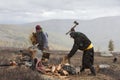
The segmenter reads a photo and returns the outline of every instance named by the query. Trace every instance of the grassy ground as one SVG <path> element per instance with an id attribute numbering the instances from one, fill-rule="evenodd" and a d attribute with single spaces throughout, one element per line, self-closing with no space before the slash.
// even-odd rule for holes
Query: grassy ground
<path id="1" fill-rule="evenodd" d="M 0 80 L 46 80 L 45 77 L 48 77 L 49 79 L 50 80 L 120 80 L 120 62 L 119 58 L 117 63 L 114 63 L 112 62 L 114 57 L 103 57 L 99 56 L 99 53 L 95 53 L 95 59 L 94 63 L 95 63 L 94 65 L 102 64 L 106 64 L 110 65 L 110 68 L 108 69 L 100 70 L 102 71 L 98 72 L 96 76 L 88 76 L 89 70 L 86 70 L 84 73 L 76 75 L 70 75 L 66 77 L 66 75 L 64 78 L 64 76 L 60 78 L 61 77 L 52 76 L 42 75 L 39 73 L 28 68 L 22 67 L 15 67 L 17 68 L 9 67 L 0 67 Z M 5 62 L 5 64 L 9 63 L 9 60 L 13 60 L 16 56 L 16 55 L 19 51 L 19 49 L 2 49 L 4 50 L 0 50 L 0 64 L 4 64 Z M 50 59 L 50 63 L 53 64 L 59 64 L 61 60 L 61 59 L 64 55 L 68 53 L 69 52 L 61 51 L 55 51 L 51 54 Z M 81 52 L 77 52 L 72 58 L 71 60 L 71 64 L 75 66 L 76 67 L 80 66 L 81 64 L 82 54 Z M 120 57 L 120 55 L 116 55 L 119 57 Z"/>

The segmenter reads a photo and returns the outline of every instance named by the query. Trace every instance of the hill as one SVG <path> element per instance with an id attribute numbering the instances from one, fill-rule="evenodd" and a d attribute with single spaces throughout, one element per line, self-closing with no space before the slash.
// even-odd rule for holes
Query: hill
<path id="1" fill-rule="evenodd" d="M 55 19 L 53 20 L 49 20 L 38 22 L 28 23 L 24 24 L 12 25 L 1 24 L 0 27 L 0 42 L 3 41 L 0 44 L 2 46 L 10 46 L 10 43 L 9 42 L 17 42 L 17 43 L 14 44 L 20 44 L 20 46 L 28 47 L 26 46 L 32 45 L 29 42 L 29 35 L 32 31 L 36 31 L 34 29 L 35 25 L 40 24 L 44 31 L 48 33 L 49 37 L 49 44 L 51 49 L 64 50 L 68 49 L 67 50 L 71 49 L 73 42 L 73 41 L 69 36 L 64 34 L 73 26 L 73 23 L 74 19 Z M 120 23 L 119 24 L 120 18 L 120 16 L 114 16 L 112 17 L 104 17 L 91 20 L 76 20 L 80 23 L 79 24 L 76 28 L 76 31 L 79 31 L 84 33 L 90 38 L 93 43 L 95 47 L 95 50 L 108 50 L 108 43 L 111 38 L 114 41 L 115 51 L 119 51 L 120 43 L 119 43 L 120 41 L 118 37 L 118 36 L 120 33 L 119 29 Z M 4 43 L 6 40 L 8 44 L 9 43 L 9 45 L 4 44 Z M 16 45 L 18 48 L 19 46 Z M 11 45 L 11 46 L 15 46 L 13 45 Z"/>

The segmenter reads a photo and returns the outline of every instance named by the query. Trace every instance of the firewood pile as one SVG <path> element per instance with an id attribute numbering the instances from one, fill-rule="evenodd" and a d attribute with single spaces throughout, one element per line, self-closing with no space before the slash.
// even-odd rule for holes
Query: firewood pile
<path id="1" fill-rule="evenodd" d="M 39 56 L 37 52 L 38 52 L 36 48 L 31 48 L 33 47 L 29 48 L 27 49 L 29 50 L 24 50 L 20 51 L 21 55 L 21 57 L 19 54 L 19 58 L 17 57 L 16 61 L 20 61 L 19 62 L 15 62 L 19 65 L 24 65 L 30 68 L 31 69 L 35 70 L 43 74 L 48 75 L 60 76 L 64 76 L 75 75 L 80 73 L 80 66 L 79 69 L 75 67 L 70 64 L 69 65 L 69 60 L 65 60 L 64 56 L 62 60 L 59 64 L 49 64 L 49 61 L 50 53 L 48 52 L 41 53 L 45 55 L 43 55 L 42 56 L 40 51 L 39 50 L 40 57 L 37 56 Z M 99 65 L 96 65 L 95 68 L 98 73 L 99 71 L 110 67 L 109 65 L 108 65 L 103 64 Z M 42 58 L 43 57 L 45 58 Z"/>
<path id="2" fill-rule="evenodd" d="M 42 55 L 43 58 L 40 57 L 40 58 L 36 56 L 39 56 L 36 49 L 34 48 L 35 49 L 31 48 L 29 48 L 25 50 L 20 50 L 19 54 L 18 55 L 14 61 L 15 64 L 16 62 L 16 66 L 22 66 L 20 65 L 26 66 L 26 67 L 39 72 L 46 75 L 62 76 L 74 75 L 76 74 L 76 70 L 75 67 L 74 67 L 66 62 L 63 63 L 62 61 L 60 64 L 49 64 L 49 59 L 50 55 L 49 52 L 44 52 L 43 54 L 45 55 Z M 41 54 L 39 51 L 40 55 L 41 55 Z M 63 59 L 64 61 L 64 58 Z"/>
<path id="3" fill-rule="evenodd" d="M 60 64 L 58 65 L 50 65 L 45 69 L 46 73 L 45 74 L 51 75 L 62 76 L 75 75 L 76 73 L 76 69 L 69 64 L 63 64 L 65 65 Z"/>

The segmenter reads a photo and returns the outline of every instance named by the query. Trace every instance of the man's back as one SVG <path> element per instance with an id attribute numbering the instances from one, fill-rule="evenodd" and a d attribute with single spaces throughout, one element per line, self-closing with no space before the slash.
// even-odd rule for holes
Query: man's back
<path id="1" fill-rule="evenodd" d="M 45 36 L 43 32 L 37 32 L 36 34 L 37 38 L 37 42 L 41 45 L 44 45 Z"/>
<path id="2" fill-rule="evenodd" d="M 81 50 L 85 50 L 91 43 L 91 42 L 86 35 L 80 32 L 73 32 L 70 34 L 71 36 L 74 40 L 74 45 L 75 43 L 78 47 L 79 46 L 80 51 Z"/>

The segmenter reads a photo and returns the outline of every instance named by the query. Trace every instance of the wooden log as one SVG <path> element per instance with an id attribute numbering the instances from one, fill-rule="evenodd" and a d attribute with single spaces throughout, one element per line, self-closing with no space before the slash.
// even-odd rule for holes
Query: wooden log
<path id="1" fill-rule="evenodd" d="M 70 75 L 69 74 L 66 70 L 63 70 L 63 74 L 66 76 Z"/>
<path id="2" fill-rule="evenodd" d="M 57 71 L 58 71 L 62 68 L 62 64 L 59 64 L 57 67 Z"/>
<path id="3" fill-rule="evenodd" d="M 54 66 L 53 64 L 51 71 L 53 74 L 55 72 L 56 68 L 55 64 Z"/>

